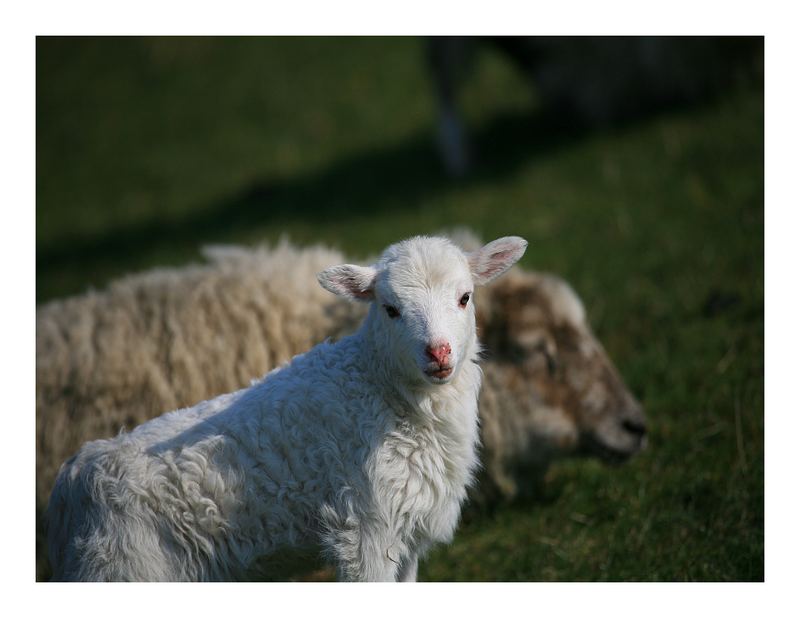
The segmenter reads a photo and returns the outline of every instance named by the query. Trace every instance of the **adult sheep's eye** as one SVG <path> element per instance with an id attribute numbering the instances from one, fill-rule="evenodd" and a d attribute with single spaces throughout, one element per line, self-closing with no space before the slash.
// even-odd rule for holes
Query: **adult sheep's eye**
<path id="1" fill-rule="evenodd" d="M 550 351 L 543 347 L 542 352 L 544 353 L 547 365 L 548 372 L 551 377 L 555 375 L 558 368 L 558 364 L 556 359 Z"/>
<path id="2" fill-rule="evenodd" d="M 460 306 L 462 307 L 466 307 L 470 298 L 470 293 L 466 293 L 461 297 L 460 302 Z"/>
<path id="3" fill-rule="evenodd" d="M 555 377 L 558 370 L 558 362 L 556 359 L 555 354 L 544 345 L 543 345 L 537 349 L 544 355 L 544 359 L 547 364 L 547 372 L 551 378 Z"/>
<path id="4" fill-rule="evenodd" d="M 398 318 L 400 315 L 399 311 L 394 307 L 389 305 L 384 305 L 384 307 L 386 311 L 388 316 L 393 319 Z"/>

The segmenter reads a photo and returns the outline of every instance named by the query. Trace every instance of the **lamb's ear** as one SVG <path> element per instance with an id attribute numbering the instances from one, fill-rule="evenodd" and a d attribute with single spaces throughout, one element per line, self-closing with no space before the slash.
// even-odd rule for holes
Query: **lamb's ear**
<path id="1" fill-rule="evenodd" d="M 323 288 L 337 295 L 350 299 L 362 301 L 370 301 L 374 299 L 374 283 L 377 272 L 374 268 L 346 264 L 332 267 L 318 273 L 317 278 Z"/>
<path id="2" fill-rule="evenodd" d="M 503 273 L 522 257 L 528 244 L 523 238 L 515 236 L 509 236 L 492 241 L 483 247 L 467 254 L 473 280 L 476 285 L 484 285 Z"/>

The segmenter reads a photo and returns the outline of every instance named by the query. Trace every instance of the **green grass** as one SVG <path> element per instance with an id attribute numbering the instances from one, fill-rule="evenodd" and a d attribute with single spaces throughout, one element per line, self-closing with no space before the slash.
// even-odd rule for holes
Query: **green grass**
<path id="1" fill-rule="evenodd" d="M 37 47 L 37 302 L 81 291 L 132 270 L 194 260 L 202 243 L 273 240 L 286 232 L 297 241 L 326 241 L 362 257 L 395 240 L 457 223 L 471 226 L 486 238 L 515 233 L 531 241 L 522 265 L 564 275 L 584 299 L 592 324 L 628 382 L 646 405 L 651 430 L 649 450 L 624 466 L 606 467 L 594 461 L 564 460 L 551 469 L 543 495 L 535 501 L 503 507 L 463 523 L 452 545 L 437 549 L 421 567 L 422 580 L 759 580 L 764 578 L 763 325 L 764 256 L 763 92 L 745 87 L 702 107 L 667 112 L 605 131 L 559 131 L 529 112 L 536 98 L 514 72 L 494 55 L 481 56 L 466 89 L 467 115 L 480 159 L 474 173 L 461 182 L 444 178 L 433 148 L 434 111 L 419 41 L 413 39 L 39 40 Z"/>

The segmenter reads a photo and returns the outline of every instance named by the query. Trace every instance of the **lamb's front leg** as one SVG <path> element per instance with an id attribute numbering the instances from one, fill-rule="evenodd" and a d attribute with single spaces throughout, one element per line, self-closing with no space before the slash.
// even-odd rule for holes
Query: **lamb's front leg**
<path id="1" fill-rule="evenodd" d="M 416 582 L 417 578 L 418 560 L 418 553 L 413 553 L 401 560 L 399 571 L 397 575 L 397 581 L 402 582 Z"/>
<path id="2" fill-rule="evenodd" d="M 391 550 L 382 552 L 377 548 L 368 548 L 364 551 L 360 551 L 357 557 L 352 560 L 340 561 L 338 568 L 338 580 L 343 581 L 386 582 L 398 581 L 398 572 L 399 564 L 393 556 Z"/>
<path id="3" fill-rule="evenodd" d="M 337 566 L 337 578 L 341 581 L 397 581 L 397 574 L 401 563 L 399 553 L 394 550 L 392 543 L 387 541 L 387 534 L 370 534 L 358 525 L 344 529 L 340 529 L 328 535 L 328 548 L 327 553 L 335 557 Z"/>

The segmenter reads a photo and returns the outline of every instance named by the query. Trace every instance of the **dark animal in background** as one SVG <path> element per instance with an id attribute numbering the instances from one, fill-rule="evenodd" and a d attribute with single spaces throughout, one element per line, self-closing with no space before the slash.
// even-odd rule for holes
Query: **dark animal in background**
<path id="1" fill-rule="evenodd" d="M 667 106 L 694 103 L 708 98 L 739 80 L 752 79 L 763 72 L 762 37 L 434 37 L 427 40 L 427 59 L 437 100 L 439 148 L 447 171 L 453 175 L 461 175 L 469 170 L 473 157 L 469 136 L 460 111 L 459 96 L 476 56 L 489 50 L 499 53 L 517 68 L 535 93 L 549 122 L 569 127 L 580 126 L 596 127 L 621 122 Z"/>

